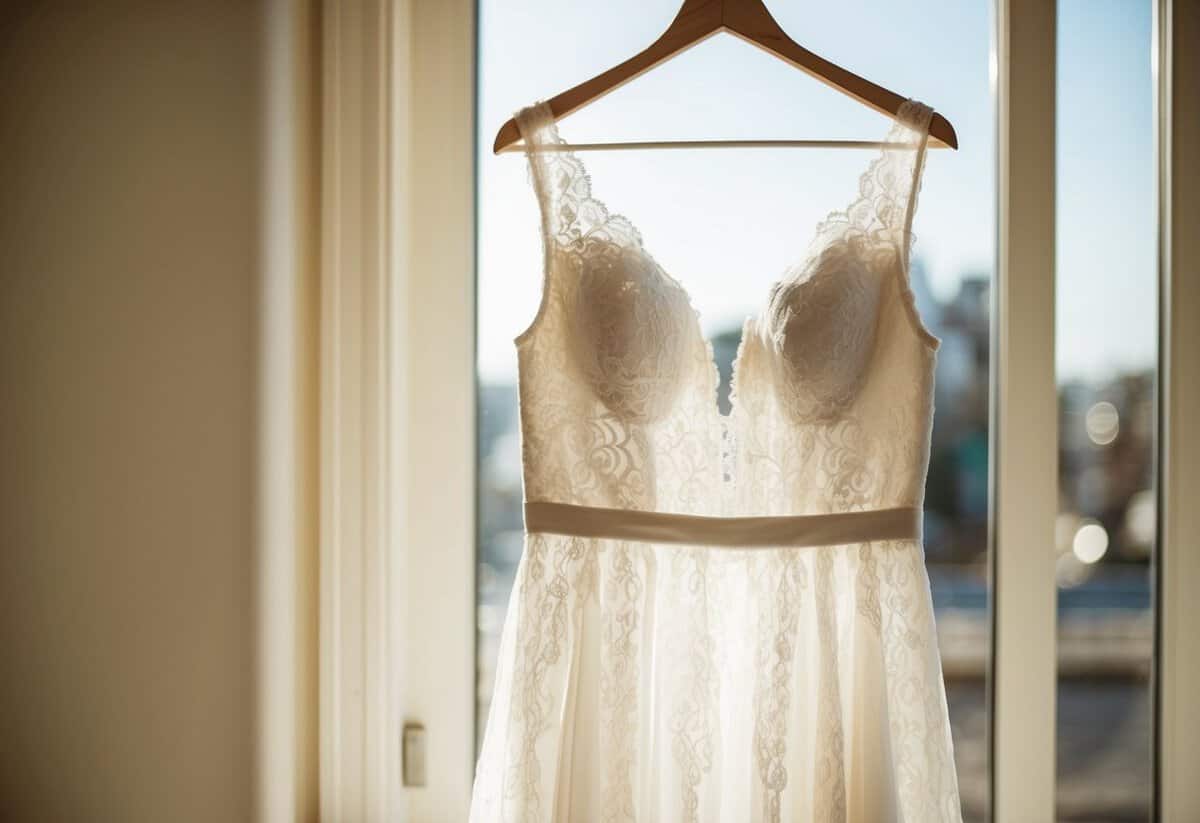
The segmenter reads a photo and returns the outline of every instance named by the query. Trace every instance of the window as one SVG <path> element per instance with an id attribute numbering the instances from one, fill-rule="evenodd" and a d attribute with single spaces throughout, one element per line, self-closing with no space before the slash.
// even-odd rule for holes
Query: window
<path id="1" fill-rule="evenodd" d="M 1200 393 L 1197 267 L 1197 60 L 1200 14 L 1193 3 L 1006 0 L 906 5 L 847 0 L 833 10 L 769 2 L 784 26 L 821 53 L 952 112 L 964 150 L 931 155 L 917 222 L 915 273 L 923 314 L 944 339 L 925 532 L 966 817 L 1016 823 L 1050 817 L 1055 793 L 1062 818 L 1196 820 L 1200 799 L 1191 752 L 1200 733 L 1200 643 L 1190 598 L 1200 583 L 1197 432 L 1190 419 Z M 518 106 L 592 75 L 660 33 L 677 1 L 593 3 L 358 3 L 325 17 L 322 94 L 321 635 L 321 799 L 334 816 L 464 816 L 469 795 L 471 668 L 486 709 L 494 646 L 521 542 L 512 336 L 532 317 L 539 296 L 537 216 L 520 156 L 491 157 L 491 130 Z M 606 197 L 626 206 L 696 297 L 710 338 L 758 308 L 774 274 L 799 254 L 822 210 L 842 205 L 862 165 L 855 152 L 708 152 L 702 186 L 690 157 L 663 152 L 589 156 Z M 881 119 L 751 50 L 719 38 L 568 121 L 571 136 L 879 136 Z M 471 381 L 446 378 L 469 373 L 472 192 L 479 234 L 476 460 L 468 445 Z M 410 792 L 397 785 L 402 723 L 429 728 L 425 787 Z M 1051 193 L 1058 193 L 1058 346 L 1043 345 L 1052 329 Z M 471 505 L 477 503 L 478 620 L 459 581 L 472 574 Z M 472 133 L 479 138 L 477 188 L 464 159 Z M 1054 146 L 1045 139 L 1057 118 L 1057 175 L 1049 174 Z M 1062 655 L 1057 679 L 1050 641 L 1056 630 Z M 1154 258 L 1159 258 L 1161 306 L 1155 307 Z M 1057 108 L 1045 79 L 1058 66 Z M 698 234 L 711 239 L 700 256 L 688 244 Z M 986 552 L 985 521 L 1001 551 Z"/>

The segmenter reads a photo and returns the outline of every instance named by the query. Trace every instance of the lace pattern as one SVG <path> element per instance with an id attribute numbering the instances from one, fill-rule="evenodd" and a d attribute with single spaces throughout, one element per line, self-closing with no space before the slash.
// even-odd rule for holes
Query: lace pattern
<path id="1" fill-rule="evenodd" d="M 725 550 L 528 534 L 501 643 L 497 680 L 472 802 L 472 821 L 875 821 L 959 821 L 958 793 L 928 585 L 919 541 L 892 541 L 803 549 Z M 583 164 L 568 151 L 542 149 L 562 140 L 544 103 L 517 114 L 541 211 L 545 267 L 542 303 L 530 327 L 517 340 L 525 499 L 706 515 L 814 514 L 921 505 L 928 454 L 936 342 L 917 319 L 906 275 L 930 109 L 909 100 L 861 179 L 852 203 L 821 221 L 802 260 L 785 271 L 758 315 L 747 320 L 734 369 L 731 413 L 718 413 L 718 368 L 685 288 L 654 261 L 633 223 L 599 202 Z"/>

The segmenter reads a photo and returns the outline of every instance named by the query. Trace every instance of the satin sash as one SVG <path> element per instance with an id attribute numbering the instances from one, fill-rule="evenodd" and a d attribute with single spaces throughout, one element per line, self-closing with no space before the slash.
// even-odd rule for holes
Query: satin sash
<path id="1" fill-rule="evenodd" d="M 769 547 L 807 547 L 861 543 L 888 540 L 921 539 L 921 510 L 912 506 L 825 514 L 782 516 L 722 517 L 595 507 L 543 501 L 527 501 L 524 506 L 526 532 L 642 542 L 742 548 Z"/>

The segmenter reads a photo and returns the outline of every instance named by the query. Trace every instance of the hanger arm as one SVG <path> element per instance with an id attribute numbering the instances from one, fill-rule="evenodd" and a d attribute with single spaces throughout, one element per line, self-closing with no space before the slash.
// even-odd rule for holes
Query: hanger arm
<path id="1" fill-rule="evenodd" d="M 649 46 L 616 66 L 547 100 L 555 119 L 560 119 L 600 98 L 721 31 L 723 26 L 722 16 L 723 0 L 687 0 L 677 13 L 667 30 Z M 522 139 L 515 119 L 510 118 L 500 129 L 494 141 L 494 152 L 498 153 Z"/>
<path id="2" fill-rule="evenodd" d="M 906 98 L 859 76 L 806 49 L 789 37 L 774 19 L 760 0 L 724 0 L 724 26 L 730 33 L 794 66 L 814 78 L 884 115 L 894 117 Z M 941 114 L 934 112 L 929 129 L 931 138 L 940 142 L 943 147 L 958 149 L 957 135 L 952 125 Z"/>
<path id="3" fill-rule="evenodd" d="M 880 113 L 895 117 L 905 98 L 854 74 L 802 47 L 788 36 L 770 14 L 761 0 L 685 0 L 668 29 L 647 48 L 614 67 L 551 98 L 546 102 L 557 120 L 587 105 L 721 31 L 726 31 L 760 48 Z M 957 138 L 952 125 L 935 111 L 930 127 L 931 144 L 957 149 Z M 497 133 L 493 148 L 496 154 L 521 140 L 515 120 L 510 118 Z"/>

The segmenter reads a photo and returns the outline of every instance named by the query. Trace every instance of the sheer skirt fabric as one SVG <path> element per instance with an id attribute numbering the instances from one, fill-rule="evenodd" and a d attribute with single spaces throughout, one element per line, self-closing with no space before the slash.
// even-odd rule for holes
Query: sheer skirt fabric
<path id="1" fill-rule="evenodd" d="M 535 534 L 528 536 L 501 645 L 499 670 L 477 780 L 471 821 L 496 821 L 951 821 L 960 819 L 945 700 L 922 550 L 915 541 L 730 552 L 726 550 Z"/>

